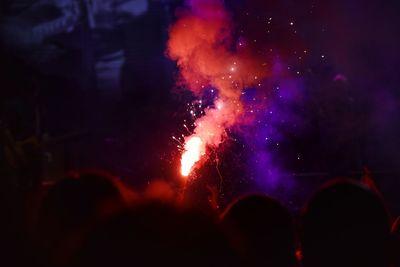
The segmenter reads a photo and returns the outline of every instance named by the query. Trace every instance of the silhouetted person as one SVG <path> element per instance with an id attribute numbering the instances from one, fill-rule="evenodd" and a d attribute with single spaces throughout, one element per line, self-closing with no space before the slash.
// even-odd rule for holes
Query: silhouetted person
<path id="1" fill-rule="evenodd" d="M 393 243 L 393 247 L 394 265 L 396 267 L 400 267 L 400 217 L 398 217 L 396 221 L 394 223 L 392 229 Z"/>
<path id="2" fill-rule="evenodd" d="M 50 257 L 49 260 L 51 264 L 59 264 L 65 262 L 74 252 L 79 246 L 85 236 L 97 222 L 111 214 L 113 209 L 119 209 L 122 205 L 123 201 L 119 189 L 109 177 L 91 173 L 79 175 L 78 177 L 69 177 L 55 184 L 48 192 L 43 201 L 39 216 L 39 224 L 38 226 L 40 243 L 43 247 L 44 252 Z"/>
<path id="3" fill-rule="evenodd" d="M 76 262 L 73 266 L 78 267 L 96 266 L 101 267 L 140 266 L 196 266 L 200 267 L 211 266 L 237 266 L 237 262 L 227 240 L 217 226 L 211 219 L 193 211 L 180 210 L 166 203 L 153 203 L 144 204 L 122 213 L 98 229 L 81 252 Z"/>
<path id="4" fill-rule="evenodd" d="M 294 230 L 291 216 L 287 210 L 281 204 L 274 200 L 265 196 L 257 195 L 249 195 L 238 200 L 231 205 L 222 216 L 222 223 L 230 233 L 235 243 L 239 245 L 243 254 L 246 266 L 262 266 L 287 267 L 296 265 L 295 252 L 295 243 Z"/>
<path id="5" fill-rule="evenodd" d="M 322 267 L 339 266 L 344 267 L 349 266 L 376 267 L 388 266 L 389 262 L 389 241 L 390 229 L 389 218 L 384 205 L 379 196 L 363 185 L 353 182 L 343 181 L 336 181 L 321 189 L 317 194 L 313 196 L 304 209 L 302 216 L 302 249 L 303 263 L 305 267 Z"/>

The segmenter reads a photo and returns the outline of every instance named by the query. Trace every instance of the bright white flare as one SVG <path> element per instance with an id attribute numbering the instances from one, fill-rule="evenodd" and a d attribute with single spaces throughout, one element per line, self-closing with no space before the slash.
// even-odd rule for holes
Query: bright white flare
<path id="1" fill-rule="evenodd" d="M 216 99 L 214 105 L 215 107 L 205 109 L 204 115 L 196 120 L 194 132 L 191 136 L 185 138 L 184 151 L 181 158 L 181 172 L 182 176 L 189 176 L 194 166 L 206 153 L 206 147 L 217 148 L 222 143 L 225 135 L 226 134 L 225 129 L 233 125 L 236 120 L 237 115 L 239 111 L 235 112 L 238 108 L 236 103 L 232 104 L 221 99 Z"/>
<path id="2" fill-rule="evenodd" d="M 190 173 L 195 163 L 199 161 L 201 157 L 205 152 L 205 145 L 199 136 L 192 136 L 187 139 L 184 149 L 186 149 L 185 150 L 182 156 L 181 161 L 181 172 L 182 176 L 188 176 Z"/>

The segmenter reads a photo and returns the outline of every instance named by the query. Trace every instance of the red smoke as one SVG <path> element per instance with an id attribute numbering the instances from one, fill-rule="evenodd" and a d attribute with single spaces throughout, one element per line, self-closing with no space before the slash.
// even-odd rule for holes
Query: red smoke
<path id="1" fill-rule="evenodd" d="M 219 95 L 215 103 L 215 108 L 206 109 L 206 115 L 196 121 L 196 128 L 192 136 L 186 138 L 186 142 L 194 137 L 202 139 L 200 145 L 196 150 L 205 152 L 207 146 L 217 146 L 222 142 L 225 129 L 237 123 L 242 113 L 242 105 L 240 101 L 242 90 L 246 87 L 258 85 L 268 74 L 268 65 L 258 53 L 259 51 L 250 51 L 245 44 L 246 40 L 236 42 L 233 38 L 234 29 L 231 19 L 222 2 L 217 0 L 191 0 L 189 4 L 189 8 L 180 13 L 178 20 L 170 29 L 170 35 L 167 52 L 170 58 L 176 61 L 180 71 L 180 82 L 197 95 L 200 95 L 205 88 L 210 85 L 219 91 Z M 186 149 L 184 153 L 185 165 L 188 158 L 197 158 L 190 155 L 193 151 Z M 190 169 L 198 160 L 193 160 L 186 169 Z"/>

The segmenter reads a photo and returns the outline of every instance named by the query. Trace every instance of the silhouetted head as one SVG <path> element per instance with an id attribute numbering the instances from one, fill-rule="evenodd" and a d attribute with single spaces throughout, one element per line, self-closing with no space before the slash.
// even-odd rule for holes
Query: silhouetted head
<path id="1" fill-rule="evenodd" d="M 393 247 L 394 265 L 396 267 L 400 267 L 400 217 L 398 217 L 394 223 L 392 228 L 393 244 L 394 244 Z"/>
<path id="2" fill-rule="evenodd" d="M 294 231 L 291 217 L 288 211 L 278 202 L 270 198 L 259 195 L 249 195 L 238 200 L 231 205 L 222 216 L 222 222 L 231 234 L 233 239 L 237 241 L 245 257 L 246 265 L 259 266 L 295 266 L 295 244 Z"/>
<path id="3" fill-rule="evenodd" d="M 390 227 L 388 214 L 383 203 L 378 195 L 364 186 L 355 182 L 343 181 L 337 181 L 324 187 L 316 194 L 312 198 L 308 203 L 305 208 L 302 215 L 302 246 L 303 262 L 305 267 L 336 266 L 388 266 L 388 259 Z"/>
<path id="4" fill-rule="evenodd" d="M 82 267 L 91 266 L 167 266 L 237 266 L 233 251 L 231 250 L 228 242 L 218 228 L 215 222 L 197 212 L 180 210 L 169 204 L 152 202 L 144 204 L 124 212 L 99 228 L 92 237 L 81 252 L 74 266 Z"/>
<path id="5" fill-rule="evenodd" d="M 55 184 L 48 192 L 43 200 L 39 216 L 39 239 L 45 251 L 56 258 L 64 258 L 63 254 L 68 254 L 71 249 L 75 249 L 86 231 L 90 230 L 93 224 L 111 212 L 110 210 L 116 209 L 122 205 L 122 197 L 117 187 L 110 177 L 97 174 L 87 173 L 78 175 L 75 177 L 68 177 Z M 63 255 L 57 255 L 59 253 Z"/>

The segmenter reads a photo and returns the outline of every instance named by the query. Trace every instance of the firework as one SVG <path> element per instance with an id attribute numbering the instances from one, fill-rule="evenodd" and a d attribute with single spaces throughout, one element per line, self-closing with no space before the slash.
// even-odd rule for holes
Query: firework
<path id="1" fill-rule="evenodd" d="M 205 154 L 205 144 L 200 137 L 196 136 L 190 136 L 185 143 L 185 150 L 183 154 L 182 153 L 181 164 L 181 174 L 184 176 L 188 176 L 193 168 L 194 164 L 200 160 L 201 156 Z"/>
<path id="2" fill-rule="evenodd" d="M 207 153 L 207 147 L 218 147 L 223 140 L 226 133 L 225 129 L 239 123 L 243 109 L 240 97 L 245 86 L 258 85 L 267 74 L 267 66 L 260 57 L 245 46 L 242 39 L 238 40 L 242 45 L 236 44 L 237 49 L 231 50 L 235 41 L 232 37 L 233 29 L 231 19 L 222 2 L 217 0 L 192 0 L 187 10 L 182 13 L 177 21 L 170 29 L 170 35 L 167 52 L 170 58 L 177 61 L 180 72 L 179 82 L 183 84 L 196 95 L 200 96 L 206 88 L 210 86 L 218 91 L 218 96 L 215 100 L 213 105 L 205 110 L 204 115 L 196 120 L 193 134 L 185 138 L 181 163 L 181 174 L 187 177 L 191 172 L 195 164 Z"/>

